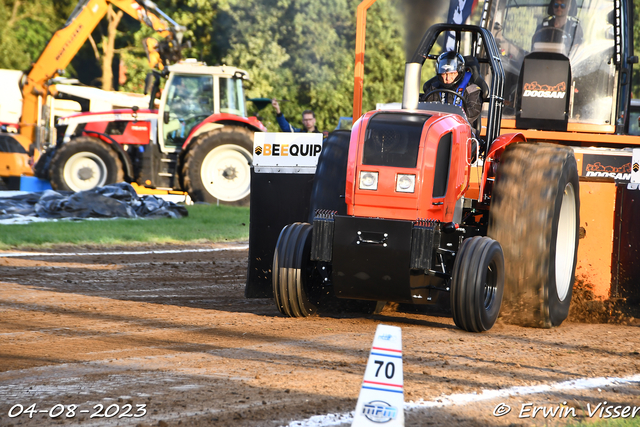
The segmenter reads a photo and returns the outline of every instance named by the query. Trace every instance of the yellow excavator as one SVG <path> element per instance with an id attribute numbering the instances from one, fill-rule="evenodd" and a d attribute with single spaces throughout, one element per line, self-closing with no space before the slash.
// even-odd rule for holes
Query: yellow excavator
<path id="1" fill-rule="evenodd" d="M 108 11 L 109 6 L 113 5 L 135 19 L 153 28 L 162 39 L 160 42 L 152 38 L 145 40 L 145 47 L 151 67 L 161 70 L 170 63 L 176 62 L 181 58 L 182 40 L 185 28 L 174 21 L 149 0 L 80 0 L 62 28 L 56 31 L 39 57 L 29 70 L 24 73 L 20 83 L 23 100 L 22 105 L 22 114 L 19 125 L 19 134 L 9 133 L 0 133 L 0 179 L 7 181 L 25 175 L 34 175 L 32 167 L 38 159 L 40 151 L 44 144 L 56 142 L 55 129 L 52 125 L 54 119 L 48 99 L 48 95 L 55 94 L 53 79 L 61 74 Z"/>

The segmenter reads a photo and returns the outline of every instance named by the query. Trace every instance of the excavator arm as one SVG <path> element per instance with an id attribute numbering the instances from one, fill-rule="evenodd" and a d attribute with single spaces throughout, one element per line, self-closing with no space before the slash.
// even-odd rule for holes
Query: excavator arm
<path id="1" fill-rule="evenodd" d="M 170 50 L 154 49 L 148 53 L 150 65 L 161 69 L 164 62 L 161 53 L 166 52 L 176 55 L 179 51 L 185 28 L 175 22 L 159 9 L 154 2 L 147 0 L 80 0 L 63 27 L 55 33 L 36 62 L 22 80 L 23 107 L 20 128 L 20 142 L 32 157 L 36 148 L 33 143 L 41 139 L 35 132 L 45 119 L 42 113 L 42 104 L 47 94 L 49 80 L 61 74 L 105 15 L 110 4 L 120 9 L 135 19 L 151 27 L 163 37 Z"/>

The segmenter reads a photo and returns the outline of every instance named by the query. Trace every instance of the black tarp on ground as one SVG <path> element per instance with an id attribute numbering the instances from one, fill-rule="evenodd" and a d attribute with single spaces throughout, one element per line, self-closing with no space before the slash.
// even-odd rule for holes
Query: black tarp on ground
<path id="1" fill-rule="evenodd" d="M 24 217 L 33 217 L 50 219 L 71 218 L 147 218 L 162 217 L 177 218 L 189 216 L 185 207 L 152 195 L 139 196 L 130 184 L 124 182 L 75 193 L 49 190 L 39 193 L 28 193 L 0 199 L 0 220 Z"/>

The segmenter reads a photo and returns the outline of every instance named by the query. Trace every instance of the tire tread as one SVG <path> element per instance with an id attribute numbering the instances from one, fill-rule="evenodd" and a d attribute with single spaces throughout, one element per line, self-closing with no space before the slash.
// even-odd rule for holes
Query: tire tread
<path id="1" fill-rule="evenodd" d="M 558 183 L 565 169 L 575 167 L 575 159 L 570 148 L 552 144 L 542 144 L 520 143 L 507 148 L 501 158 L 493 193 L 490 215 L 488 235 L 498 241 L 503 246 L 505 261 L 505 307 L 503 314 L 507 320 L 523 325 L 547 328 L 559 325 L 564 319 L 558 319 L 549 309 L 549 282 L 556 279 L 550 276 L 552 257 L 551 250 L 553 235 L 553 222 L 556 199 L 560 190 Z M 572 296 L 570 288 L 568 299 Z"/>

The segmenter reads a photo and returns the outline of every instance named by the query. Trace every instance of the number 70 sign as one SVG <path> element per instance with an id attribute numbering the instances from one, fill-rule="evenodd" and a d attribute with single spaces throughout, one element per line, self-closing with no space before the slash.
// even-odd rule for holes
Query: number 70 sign
<path id="1" fill-rule="evenodd" d="M 353 421 L 352 427 L 373 426 L 379 426 L 383 424 L 387 426 L 404 426 L 403 406 L 404 404 L 403 387 L 402 352 L 401 330 L 398 326 L 378 325 L 366 369 Z"/>

